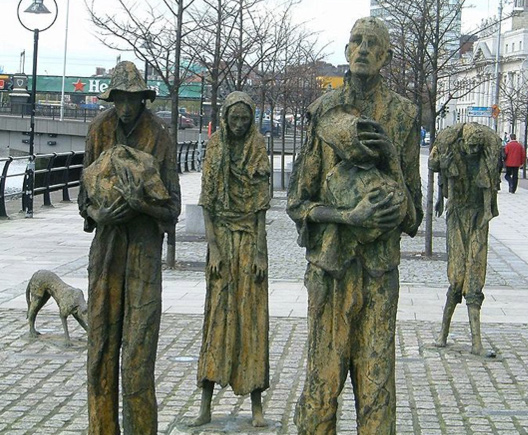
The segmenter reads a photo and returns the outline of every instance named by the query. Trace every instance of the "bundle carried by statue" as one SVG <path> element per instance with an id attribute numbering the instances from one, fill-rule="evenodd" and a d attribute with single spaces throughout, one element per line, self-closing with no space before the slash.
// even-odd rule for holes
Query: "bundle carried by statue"
<path id="1" fill-rule="evenodd" d="M 384 157 L 378 149 L 369 148 L 358 137 L 364 132 L 377 132 L 371 123 L 367 122 L 362 118 L 346 111 L 341 107 L 337 107 L 326 112 L 318 123 L 316 132 L 319 137 L 334 150 L 341 161 L 334 166 L 328 173 L 323 183 L 322 196 L 323 201 L 335 207 L 352 209 L 369 193 L 377 190 L 379 198 L 392 194 L 391 205 L 399 205 L 399 224 L 403 221 L 407 211 L 407 197 L 403 186 L 393 176 L 384 164 Z M 372 242 L 387 231 L 379 228 L 356 228 L 355 232 L 358 242 L 363 244 Z"/>
<path id="2" fill-rule="evenodd" d="M 124 183 L 130 183 L 136 186 L 142 184 L 143 190 L 141 199 L 152 204 L 161 204 L 169 200 L 170 196 L 160 177 L 158 161 L 150 154 L 122 144 L 118 144 L 101 153 L 99 157 L 83 171 L 83 182 L 91 202 L 98 208 L 107 207 L 120 199 L 124 200 L 122 193 L 130 190 Z M 129 177 L 124 177 L 125 172 Z"/>

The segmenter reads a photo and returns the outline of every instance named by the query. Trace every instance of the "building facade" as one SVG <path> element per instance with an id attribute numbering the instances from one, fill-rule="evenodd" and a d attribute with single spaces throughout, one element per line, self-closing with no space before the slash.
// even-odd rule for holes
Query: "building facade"
<path id="1" fill-rule="evenodd" d="M 438 128 L 443 128 L 458 122 L 477 122 L 494 128 L 501 135 L 514 132 L 525 141 L 526 120 L 528 115 L 528 0 L 515 0 L 514 13 L 511 19 L 511 30 L 503 32 L 498 37 L 498 32 L 480 38 L 474 43 L 472 52 L 460 58 L 453 66 L 454 73 L 440 83 L 441 90 L 437 107 L 447 106 L 445 117 L 438 119 Z"/>

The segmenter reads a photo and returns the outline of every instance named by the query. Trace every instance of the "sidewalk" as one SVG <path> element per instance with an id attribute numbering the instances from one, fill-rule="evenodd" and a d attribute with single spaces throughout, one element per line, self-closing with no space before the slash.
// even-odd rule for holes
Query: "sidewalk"
<path id="1" fill-rule="evenodd" d="M 491 221 L 487 282 L 482 313 L 484 346 L 497 350 L 498 358 L 489 361 L 470 355 L 470 334 L 465 305 L 460 305 L 455 314 L 447 349 L 432 346 L 439 329 L 447 287 L 445 247 L 445 222 L 443 218 L 434 218 L 434 257 L 428 260 L 421 255 L 424 245 L 423 230 L 414 240 L 404 236 L 402 240 L 401 287 L 396 336 L 397 350 L 398 434 L 471 434 L 475 433 L 528 434 L 528 332 L 526 327 L 528 308 L 528 235 L 523 222 L 528 213 L 528 192 L 523 181 L 516 195 L 508 194 L 505 182 L 499 194 L 500 216 Z M 177 269 L 163 271 L 163 311 L 157 369 L 160 434 L 197 433 L 255 433 L 294 434 L 293 411 L 303 385 L 306 348 L 306 294 L 302 282 L 305 265 L 304 252 L 296 244 L 295 227 L 285 214 L 286 193 L 277 191 L 267 216 L 270 290 L 271 387 L 263 396 L 265 413 L 270 425 L 265 430 L 254 430 L 250 424 L 250 402 L 248 397 L 237 398 L 228 389 L 215 391 L 212 424 L 192 430 L 185 427 L 185 419 L 198 414 L 200 392 L 195 385 L 196 365 L 200 344 L 205 285 L 203 273 L 206 244 L 202 237 L 186 233 L 185 206 L 177 230 Z M 67 282 L 86 291 L 87 283 L 87 255 L 93 235 L 83 232 L 76 204 L 59 204 L 49 210 L 35 203 L 35 218 L 0 221 L 0 365 L 0 434 L 85 434 L 87 425 L 85 363 L 86 335 L 73 319 L 69 320 L 74 347 L 63 348 L 62 329 L 55 303 L 49 302 L 37 319 L 37 328 L 44 334 L 37 340 L 29 339 L 26 318 L 25 286 L 33 273 L 40 269 L 52 269 Z M 339 433 L 356 434 L 352 392 L 348 384 L 341 398 Z M 200 186 L 200 173 L 186 173 L 181 176 L 183 204 L 196 204 Z M 426 156 L 422 154 L 422 177 L 425 173 Z"/>

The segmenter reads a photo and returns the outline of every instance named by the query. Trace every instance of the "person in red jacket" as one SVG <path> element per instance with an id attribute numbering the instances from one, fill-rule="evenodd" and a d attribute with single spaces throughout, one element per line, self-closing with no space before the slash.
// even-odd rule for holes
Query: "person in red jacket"
<path id="1" fill-rule="evenodd" d="M 515 193 L 518 183 L 518 175 L 519 167 L 524 165 L 526 158 L 526 153 L 523 145 L 516 140 L 516 135 L 512 133 L 510 136 L 510 141 L 506 145 L 504 149 L 506 173 L 505 178 L 509 184 L 509 193 Z"/>

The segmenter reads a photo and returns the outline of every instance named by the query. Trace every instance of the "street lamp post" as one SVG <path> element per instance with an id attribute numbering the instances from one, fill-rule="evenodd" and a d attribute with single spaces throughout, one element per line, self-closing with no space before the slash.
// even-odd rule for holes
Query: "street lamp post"
<path id="1" fill-rule="evenodd" d="M 61 89 L 61 94 L 60 117 L 60 121 L 64 120 L 65 93 L 65 84 L 66 70 L 67 48 L 68 34 L 69 12 L 69 0 L 67 0 L 66 6 L 65 35 L 64 45 L 63 62 L 63 71 Z"/>
<path id="2" fill-rule="evenodd" d="M 498 19 L 497 39 L 497 43 L 495 61 L 495 83 L 494 106 L 498 109 L 500 102 L 499 93 L 500 95 L 500 68 L 501 32 L 501 28 L 503 5 L 503 0 L 499 0 Z M 499 131 L 498 130 L 498 112 L 495 117 L 494 128 L 495 132 Z"/>
<path id="3" fill-rule="evenodd" d="M 198 155 L 197 159 L 198 163 L 198 170 L 201 170 L 202 162 L 203 145 L 202 138 L 203 121 L 204 111 L 204 93 L 205 83 L 204 76 L 202 75 L 200 76 L 201 82 L 200 100 L 199 115 L 199 125 L 198 148 Z"/>
<path id="4" fill-rule="evenodd" d="M 33 67 L 32 74 L 32 89 L 30 97 L 31 112 L 30 125 L 29 148 L 29 160 L 26 171 L 26 182 L 24 187 L 25 201 L 24 206 L 27 218 L 33 218 L 33 202 L 35 169 L 35 160 L 34 149 L 35 127 L 36 97 L 37 68 L 38 48 L 39 33 L 49 29 L 56 21 L 58 14 L 58 9 L 56 0 L 51 0 L 56 8 L 54 14 L 43 4 L 44 0 L 20 0 L 17 9 L 17 17 L 21 25 L 26 29 L 34 33 Z M 40 20 L 32 18 L 41 16 L 46 15 L 50 18 L 39 23 Z M 21 13 L 21 5 L 31 2 L 30 6 L 23 10 L 23 16 Z"/>

